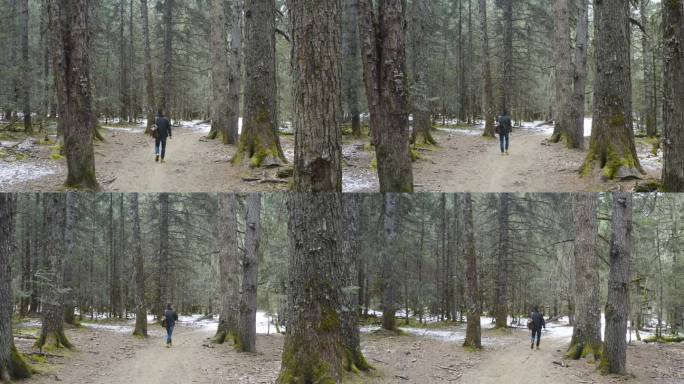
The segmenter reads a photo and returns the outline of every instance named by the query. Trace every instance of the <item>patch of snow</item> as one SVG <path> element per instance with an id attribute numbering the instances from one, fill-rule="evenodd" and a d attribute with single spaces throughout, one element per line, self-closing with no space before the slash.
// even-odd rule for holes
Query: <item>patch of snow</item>
<path id="1" fill-rule="evenodd" d="M 104 129 L 111 132 L 122 132 L 138 134 L 143 133 L 145 132 L 145 128 L 144 126 L 135 128 L 127 128 L 117 127 L 107 126 L 103 126 Z"/>
<path id="2" fill-rule="evenodd" d="M 32 162 L 19 162 L 9 163 L 3 162 L 0 168 L 0 185 L 10 185 L 17 182 L 35 180 L 56 173 L 56 169 L 52 166 L 48 164 L 40 164 Z"/>

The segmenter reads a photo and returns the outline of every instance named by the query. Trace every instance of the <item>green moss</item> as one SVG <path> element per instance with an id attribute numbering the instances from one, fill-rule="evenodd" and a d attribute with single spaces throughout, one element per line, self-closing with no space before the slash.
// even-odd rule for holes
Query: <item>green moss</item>
<path id="1" fill-rule="evenodd" d="M 479 348 L 478 348 L 472 345 L 464 345 L 463 348 L 465 351 L 470 352 L 472 353 L 481 351 L 483 349 Z"/>
<path id="2" fill-rule="evenodd" d="M 414 162 L 420 159 L 422 159 L 424 158 L 422 154 L 417 149 L 411 148 L 410 153 L 412 162 Z"/>
<path id="3" fill-rule="evenodd" d="M 331 310 L 323 310 L 322 317 L 318 327 L 318 331 L 325 332 L 337 330 L 341 328 L 341 324 L 338 316 L 336 312 Z"/>
<path id="4" fill-rule="evenodd" d="M 322 384 L 336 384 L 336 381 L 331 377 L 329 365 L 327 363 L 315 358 L 308 361 L 304 361 L 297 359 L 292 349 L 284 351 L 282 359 L 282 368 L 277 382 L 280 384 L 299 384 L 303 383 Z"/>
<path id="5" fill-rule="evenodd" d="M 667 343 L 675 343 L 684 342 L 684 337 L 680 336 L 675 336 L 671 335 L 669 336 L 652 336 L 645 339 L 643 340 L 646 342 Z"/>
<path id="6" fill-rule="evenodd" d="M 23 379 L 28 378 L 32 376 L 33 371 L 29 365 L 25 361 L 22 354 L 21 356 L 16 347 L 12 342 L 12 351 L 11 349 L 12 357 L 12 365 L 13 367 L 12 378 L 17 379 Z"/>
<path id="7" fill-rule="evenodd" d="M 51 154 L 51 158 L 54 160 L 60 160 L 64 159 L 64 156 L 62 154 L 64 149 L 62 145 L 56 145 L 51 148 L 52 149 Z"/>

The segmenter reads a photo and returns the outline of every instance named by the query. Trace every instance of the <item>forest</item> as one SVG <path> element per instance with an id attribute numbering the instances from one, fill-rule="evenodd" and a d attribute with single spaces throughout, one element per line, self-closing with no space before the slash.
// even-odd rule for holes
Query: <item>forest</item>
<path id="1" fill-rule="evenodd" d="M 684 6 L 681 0 L 554 0 L 410 0 L 332 0 L 324 2 L 309 0 L 97 0 L 0 0 L 0 47 L 6 54 L 0 58 L 0 191 L 75 189 L 118 192 L 274 191 L 383 192 L 437 191 L 460 192 L 551 192 L 628 190 L 680 192 L 684 190 Z M 168 164 L 158 167 L 153 160 L 153 139 L 149 136 L 158 110 L 170 117 L 176 130 L 169 143 Z M 510 158 L 499 156 L 494 123 L 504 113 L 514 120 Z M 188 183 L 178 183 L 179 173 Z"/>
<path id="2" fill-rule="evenodd" d="M 255 194 L 84 194 L 69 192 L 57 194 L 0 194 L 0 380 L 27 378 L 27 383 L 68 382 L 266 382 L 289 383 L 338 382 L 392 383 L 396 382 L 485 383 L 516 379 L 528 382 L 578 382 L 606 383 L 623 374 L 629 382 L 681 382 L 684 353 L 681 334 L 684 324 L 682 195 L 614 193 L 598 194 L 311 194 L 289 193 Z M 180 315 L 172 348 L 164 350 L 159 320 L 167 303 L 172 303 Z M 529 349 L 528 323 L 533 307 L 538 307 L 546 320 L 539 351 Z"/>

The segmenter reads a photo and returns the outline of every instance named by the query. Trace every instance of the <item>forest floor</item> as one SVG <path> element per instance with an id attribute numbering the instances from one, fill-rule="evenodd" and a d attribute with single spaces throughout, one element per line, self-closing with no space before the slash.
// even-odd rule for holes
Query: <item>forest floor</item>
<path id="1" fill-rule="evenodd" d="M 543 334 L 541 350 L 529 350 L 528 331 L 520 329 L 511 329 L 504 332 L 483 328 L 483 351 L 471 352 L 461 348 L 462 339 L 441 336 L 462 334 L 464 326 L 455 326 L 437 331 L 409 329 L 402 335 L 377 331 L 365 331 L 362 335 L 362 350 L 367 359 L 376 369 L 367 374 L 355 375 L 348 380 L 352 383 L 532 383 L 680 383 L 684 381 L 684 345 L 676 344 L 666 345 L 634 343 L 628 347 L 628 377 L 601 376 L 596 370 L 595 366 L 586 362 L 563 359 L 563 353 L 569 341 L 567 329 L 559 333 L 550 332 Z M 216 331 L 214 326 L 179 325 L 176 329 L 173 348 L 165 349 L 162 329 L 150 323 L 150 337 L 144 340 L 130 336 L 129 329 L 113 326 L 69 328 L 66 334 L 77 347 L 76 351 L 52 351 L 46 362 L 37 363 L 37 367 L 42 373 L 25 382 L 40 384 L 59 382 L 112 384 L 117 383 L 273 383 L 278 376 L 284 336 L 276 334 L 257 336 L 257 353 L 237 353 L 230 345 L 211 345 L 208 339 Z M 16 339 L 17 347 L 24 352 L 31 350 L 32 340 Z M 562 362 L 564 366 L 557 365 L 553 361 Z"/>
<path id="2" fill-rule="evenodd" d="M 566 149 L 563 144 L 548 144 L 552 128 L 529 123 L 522 128 L 516 128 L 511 138 L 510 156 L 500 155 L 498 139 L 483 139 L 480 127 L 443 128 L 433 133 L 439 145 L 418 149 L 422 157 L 414 163 L 414 179 L 417 192 L 558 192 L 632 190 L 639 181 L 605 181 L 593 178 L 580 178 L 578 171 L 584 159 L 585 152 Z M 291 179 L 279 179 L 276 175 L 278 169 L 254 170 L 231 166 L 230 161 L 237 147 L 222 145 L 219 140 L 207 140 L 208 124 L 201 122 L 187 122 L 174 130 L 174 136 L 168 143 L 166 164 L 154 163 L 153 140 L 144 135 L 141 128 L 108 128 L 103 131 L 106 141 L 95 145 L 97 175 L 103 190 L 119 192 L 211 192 L 226 191 L 245 192 L 285 190 Z M 17 160 L 10 156 L 0 157 L 0 191 L 53 191 L 62 189 L 61 185 L 66 177 L 65 160 L 55 155 L 53 147 L 36 145 L 26 159 Z M 374 154 L 366 138 L 356 139 L 345 135 L 343 145 L 343 188 L 345 192 L 376 192 L 379 186 L 374 165 Z M 649 142 L 637 139 L 638 152 L 646 173 L 644 179 L 658 179 L 661 171 L 660 156 L 652 156 Z M 294 156 L 294 136 L 281 134 L 281 144 L 286 156 L 291 163 Z M 14 144 L 6 141 L 5 146 Z"/>

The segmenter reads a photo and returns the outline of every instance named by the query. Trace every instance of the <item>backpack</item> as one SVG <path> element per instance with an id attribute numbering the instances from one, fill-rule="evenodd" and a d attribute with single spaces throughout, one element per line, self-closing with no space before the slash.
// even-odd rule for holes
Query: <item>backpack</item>
<path id="1" fill-rule="evenodd" d="M 528 330 L 532 330 L 533 328 L 533 322 L 532 318 L 529 318 L 527 322 L 527 326 Z"/>
<path id="2" fill-rule="evenodd" d="M 167 328 L 168 326 L 168 322 L 166 318 L 164 318 L 161 323 L 161 325 L 163 328 Z"/>
<path id="3" fill-rule="evenodd" d="M 159 132 L 158 127 L 155 123 L 151 128 L 151 136 L 156 139 L 160 138 L 159 137 Z"/>

